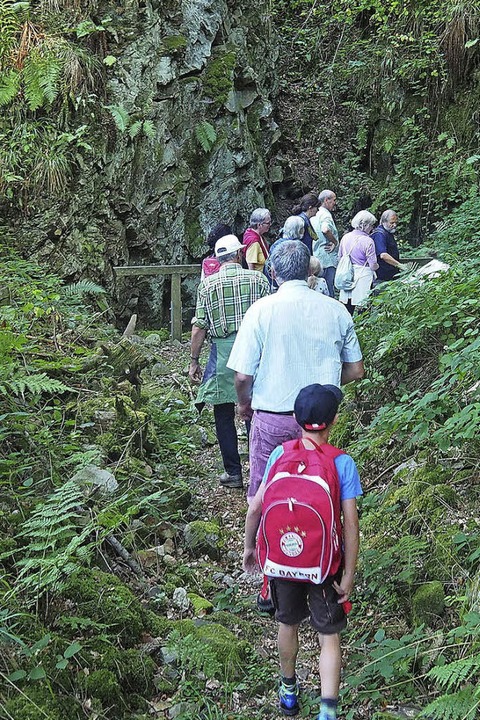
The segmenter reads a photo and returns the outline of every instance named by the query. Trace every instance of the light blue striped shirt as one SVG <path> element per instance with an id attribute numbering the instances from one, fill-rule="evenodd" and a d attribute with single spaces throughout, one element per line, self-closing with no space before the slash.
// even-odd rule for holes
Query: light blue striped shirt
<path id="1" fill-rule="evenodd" d="M 342 304 L 332 298 L 312 291 L 305 281 L 293 280 L 282 284 L 277 293 L 258 300 L 247 311 L 241 324 L 227 364 L 229 368 L 243 374 L 253 376 L 252 408 L 274 412 L 288 412 L 293 410 L 295 400 L 301 388 L 314 383 L 340 385 L 342 364 L 361 361 L 362 355 L 351 316 Z"/>

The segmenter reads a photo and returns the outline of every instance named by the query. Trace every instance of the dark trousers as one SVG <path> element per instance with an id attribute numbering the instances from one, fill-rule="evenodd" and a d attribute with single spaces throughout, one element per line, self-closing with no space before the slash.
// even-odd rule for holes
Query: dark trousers
<path id="1" fill-rule="evenodd" d="M 218 441 L 225 470 L 229 475 L 236 476 L 242 475 L 242 471 L 238 447 L 238 439 L 235 424 L 235 407 L 234 403 L 224 403 L 222 404 L 215 404 L 213 407 L 216 431 Z"/>
<path id="2" fill-rule="evenodd" d="M 324 268 L 323 277 L 326 281 L 330 297 L 335 297 L 334 280 L 335 279 L 336 267 L 331 266 Z"/>

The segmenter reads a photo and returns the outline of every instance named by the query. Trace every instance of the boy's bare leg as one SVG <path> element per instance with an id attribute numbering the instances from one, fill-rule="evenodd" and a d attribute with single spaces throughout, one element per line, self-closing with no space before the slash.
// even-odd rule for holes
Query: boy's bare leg
<path id="1" fill-rule="evenodd" d="M 277 643 L 281 670 L 283 677 L 292 679 L 295 675 L 296 660 L 299 648 L 298 635 L 298 631 L 299 625 L 287 625 L 283 623 L 279 623 Z"/>
<path id="2" fill-rule="evenodd" d="M 319 668 L 321 683 L 321 692 L 322 698 L 329 698 L 334 699 L 338 697 L 340 679 L 341 663 L 340 634 L 326 635 L 319 633 L 319 642 L 321 648 L 319 662 Z"/>

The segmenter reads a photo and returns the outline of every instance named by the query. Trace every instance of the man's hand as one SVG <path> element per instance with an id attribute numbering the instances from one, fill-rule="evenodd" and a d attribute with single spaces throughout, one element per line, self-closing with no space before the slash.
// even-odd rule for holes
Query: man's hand
<path id="1" fill-rule="evenodd" d="M 189 368 L 189 376 L 191 381 L 195 383 L 200 383 L 202 379 L 203 373 L 202 369 L 198 361 L 194 360 L 191 360 Z"/>
<path id="2" fill-rule="evenodd" d="M 398 266 L 399 270 L 403 272 L 415 272 L 418 268 L 419 267 L 417 263 L 413 262 L 408 262 L 404 263 L 400 263 Z"/>
<path id="3" fill-rule="evenodd" d="M 337 582 L 333 582 L 333 586 L 337 593 L 338 593 L 339 597 L 337 603 L 341 604 L 347 601 L 352 591 L 354 582 L 354 578 L 348 578 L 345 574 L 342 578 L 340 586 Z"/>
<path id="4" fill-rule="evenodd" d="M 239 403 L 237 406 L 238 410 L 238 414 L 241 419 L 245 421 L 249 421 L 252 419 L 253 413 L 250 400 L 245 403 Z"/>
<path id="5" fill-rule="evenodd" d="M 249 573 L 253 573 L 258 572 L 259 568 L 257 561 L 255 548 L 250 549 L 244 549 L 243 564 L 243 568 L 245 572 Z"/>

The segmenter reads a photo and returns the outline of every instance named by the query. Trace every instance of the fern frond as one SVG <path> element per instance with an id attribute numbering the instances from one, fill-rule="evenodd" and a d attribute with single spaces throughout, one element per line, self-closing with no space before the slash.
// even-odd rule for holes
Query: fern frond
<path id="1" fill-rule="evenodd" d="M 2 380 L 0 383 L 0 395 L 6 395 L 11 394 L 20 395 L 27 392 L 37 395 L 43 393 L 61 393 L 73 390 L 60 381 L 50 378 L 44 373 L 40 373 L 35 375 L 21 375 Z"/>
<path id="2" fill-rule="evenodd" d="M 87 293 L 94 294 L 103 294 L 106 292 L 104 288 L 90 280 L 86 279 L 65 286 L 62 290 L 64 297 L 71 298 L 80 297 Z"/>
<path id="3" fill-rule="evenodd" d="M 468 686 L 455 693 L 443 695 L 427 705 L 420 713 L 418 717 L 430 720 L 475 720 L 478 716 L 478 709 L 480 702 L 479 688 L 472 686 Z"/>
<path id="4" fill-rule="evenodd" d="M 59 82 L 62 69 L 62 64 L 59 58 L 55 54 L 52 48 L 42 45 L 38 47 L 32 48 L 25 61 L 22 73 L 25 95 L 30 110 L 36 110 L 44 105 L 51 105 L 57 97 L 59 90 Z"/>
<path id="5" fill-rule="evenodd" d="M 204 121 L 195 127 L 195 136 L 204 151 L 205 152 L 209 152 L 212 148 L 216 141 L 217 135 L 214 127 L 207 121 Z"/>
<path id="6" fill-rule="evenodd" d="M 128 129 L 128 133 L 131 139 L 134 139 L 139 133 L 142 128 L 142 122 L 138 120 L 137 120 L 130 125 Z"/>
<path id="7" fill-rule="evenodd" d="M 129 126 L 130 122 L 130 117 L 126 109 L 122 106 L 108 105 L 110 106 L 105 106 L 110 112 L 117 128 L 120 132 L 125 132 Z"/>
<path id="8" fill-rule="evenodd" d="M 449 692 L 453 689 L 458 687 L 473 677 L 476 673 L 480 673 L 480 652 L 472 655 L 455 660 L 442 666 L 434 666 L 428 673 L 428 677 L 432 678 L 443 688 Z"/>
<path id="9" fill-rule="evenodd" d="M 155 137 L 156 135 L 156 130 L 154 125 L 152 121 L 150 120 L 144 120 L 143 123 L 142 130 L 146 137 L 151 139 Z"/>
<path id="10" fill-rule="evenodd" d="M 12 69 L 8 73 L 4 73 L 0 81 L 0 107 L 7 105 L 17 96 L 20 85 L 20 75 L 16 70 Z"/>

